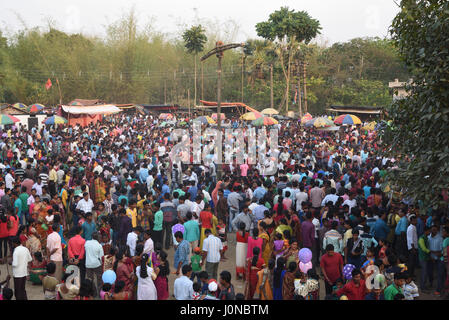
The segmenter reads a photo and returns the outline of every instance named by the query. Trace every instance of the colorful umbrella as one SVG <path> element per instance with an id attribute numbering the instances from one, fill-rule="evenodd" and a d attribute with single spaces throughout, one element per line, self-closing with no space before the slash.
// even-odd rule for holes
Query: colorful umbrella
<path id="1" fill-rule="evenodd" d="M 305 127 L 312 127 L 319 128 L 330 127 L 334 125 L 334 122 L 325 117 L 318 117 L 320 118 L 315 118 L 305 123 Z"/>
<path id="2" fill-rule="evenodd" d="M 258 118 L 262 118 L 264 116 L 261 113 L 257 112 L 248 112 L 244 114 L 239 118 L 242 120 L 250 121 L 258 119 Z"/>
<path id="3" fill-rule="evenodd" d="M 312 115 L 310 113 L 306 113 L 301 119 L 301 124 L 305 124 L 307 122 L 313 119 Z"/>
<path id="4" fill-rule="evenodd" d="M 348 114 L 344 115 L 341 115 L 336 118 L 335 118 L 334 122 L 335 124 L 344 125 L 352 125 L 361 124 L 361 120 L 356 116 Z"/>
<path id="5" fill-rule="evenodd" d="M 217 113 L 213 113 L 211 116 L 211 117 L 213 120 L 217 120 L 218 116 L 218 115 Z M 225 120 L 226 118 L 225 114 L 223 113 L 219 113 L 221 114 L 220 118 L 222 119 L 220 120 Z"/>
<path id="6" fill-rule="evenodd" d="M 214 124 L 216 123 L 211 117 L 207 116 L 201 116 L 197 118 L 192 121 L 201 122 L 203 124 Z"/>
<path id="7" fill-rule="evenodd" d="M 29 109 L 30 113 L 36 113 L 43 110 L 45 107 L 44 105 L 40 104 L 36 104 L 38 103 L 34 104 L 28 107 L 31 109 Z"/>
<path id="8" fill-rule="evenodd" d="M 377 122 L 373 121 L 371 122 L 365 126 L 361 128 L 363 130 L 372 131 L 376 130 L 376 123 Z"/>
<path id="9" fill-rule="evenodd" d="M 21 120 L 13 116 L 6 114 L 1 114 L 0 117 L 0 124 L 3 125 L 8 125 L 13 124 L 20 121 Z"/>
<path id="10" fill-rule="evenodd" d="M 28 110 L 28 106 L 22 103 L 16 103 L 12 106 L 14 107 L 21 110 L 26 111 Z"/>
<path id="11" fill-rule="evenodd" d="M 49 125 L 59 124 L 63 124 L 67 123 L 67 119 L 64 118 L 59 116 L 52 116 L 45 119 L 44 124 Z"/>
<path id="12" fill-rule="evenodd" d="M 275 119 L 271 117 L 261 117 L 263 118 L 259 118 L 252 121 L 252 125 L 257 126 L 262 126 L 273 125 L 278 124 L 278 121 Z"/>
<path id="13" fill-rule="evenodd" d="M 168 120 L 168 119 L 172 119 L 175 117 L 172 114 L 168 113 L 161 113 L 159 117 L 159 119 Z"/>
<path id="14" fill-rule="evenodd" d="M 74 106 L 82 106 L 82 103 L 77 101 L 74 101 L 69 105 Z"/>
<path id="15" fill-rule="evenodd" d="M 275 110 L 277 109 L 271 108 L 267 108 L 263 110 L 262 109 L 262 114 L 269 115 L 275 115 L 279 114 L 279 111 Z"/>
<path id="16" fill-rule="evenodd" d="M 164 127 L 168 125 L 169 124 L 165 121 L 161 123 L 160 122 L 159 127 Z"/>

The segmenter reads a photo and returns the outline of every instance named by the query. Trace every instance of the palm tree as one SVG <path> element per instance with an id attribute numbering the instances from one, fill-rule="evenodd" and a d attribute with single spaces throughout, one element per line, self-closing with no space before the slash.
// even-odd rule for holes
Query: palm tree
<path id="1" fill-rule="evenodd" d="M 194 26 L 187 30 L 183 33 L 183 39 L 185 43 L 185 46 L 189 54 L 194 54 L 194 67 L 195 71 L 194 80 L 194 106 L 197 102 L 197 59 L 198 53 L 202 52 L 204 48 L 204 45 L 207 41 L 207 37 L 205 34 L 205 29 L 200 25 Z"/>

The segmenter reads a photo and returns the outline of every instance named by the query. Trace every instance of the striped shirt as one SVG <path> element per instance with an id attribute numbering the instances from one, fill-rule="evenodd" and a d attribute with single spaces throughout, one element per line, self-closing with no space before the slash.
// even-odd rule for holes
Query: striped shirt
<path id="1" fill-rule="evenodd" d="M 343 240 L 341 234 L 336 230 L 332 229 L 332 230 L 326 232 L 324 236 L 323 243 L 323 249 L 326 250 L 326 246 L 331 243 L 334 247 L 334 251 L 339 253 L 343 253 Z"/>
<path id="2" fill-rule="evenodd" d="M 40 183 L 44 186 L 47 186 L 48 185 L 48 181 L 49 177 L 48 174 L 44 173 L 40 173 L 42 174 L 39 174 L 39 176 L 41 179 L 42 183 Z"/>
<path id="3" fill-rule="evenodd" d="M 210 263 L 217 263 L 219 262 L 221 257 L 220 252 L 223 248 L 222 242 L 221 239 L 210 234 L 203 242 L 203 246 L 202 250 L 206 252 L 207 252 L 207 256 L 206 261 Z"/>

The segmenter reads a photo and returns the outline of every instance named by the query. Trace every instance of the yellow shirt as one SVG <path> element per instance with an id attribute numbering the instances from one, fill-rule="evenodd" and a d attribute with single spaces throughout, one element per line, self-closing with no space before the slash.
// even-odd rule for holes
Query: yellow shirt
<path id="1" fill-rule="evenodd" d="M 128 208 L 126 211 L 126 212 L 128 216 L 132 221 L 132 225 L 134 229 L 137 225 L 137 209 L 132 209 Z"/>

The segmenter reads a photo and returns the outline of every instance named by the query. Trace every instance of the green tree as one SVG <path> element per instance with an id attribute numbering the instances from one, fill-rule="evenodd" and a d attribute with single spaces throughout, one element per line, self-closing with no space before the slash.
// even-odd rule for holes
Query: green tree
<path id="1" fill-rule="evenodd" d="M 198 104 L 197 103 L 197 58 L 198 54 L 204 50 L 204 45 L 207 41 L 207 37 L 205 34 L 205 29 L 200 25 L 196 25 L 198 26 L 193 26 L 189 29 L 183 33 L 183 39 L 185 43 L 185 47 L 190 54 L 194 54 L 194 73 L 195 71 L 194 78 L 194 105 Z"/>
<path id="2" fill-rule="evenodd" d="M 298 44 L 302 42 L 308 43 L 320 33 L 321 27 L 319 21 L 314 19 L 305 11 L 298 11 L 291 10 L 287 7 L 283 7 L 280 9 L 270 14 L 268 21 L 257 23 L 256 28 L 257 34 L 262 37 L 271 41 L 277 41 L 280 45 L 278 52 L 278 54 L 281 60 L 281 65 L 286 82 L 285 97 L 286 111 L 288 111 L 289 93 L 289 87 L 291 72 L 291 64 L 293 56 L 298 48 Z M 284 56 L 287 55 L 287 65 L 284 64 Z"/>
<path id="3" fill-rule="evenodd" d="M 429 1 L 403 0 L 400 5 L 401 10 L 393 21 L 391 29 L 392 38 L 405 62 L 413 73 L 412 82 L 407 88 L 409 96 L 396 102 L 387 108 L 388 114 L 392 121 L 391 127 L 387 126 L 382 135 L 383 143 L 386 149 L 385 154 L 397 158 L 397 169 L 392 172 L 391 177 L 394 184 L 403 190 L 405 194 L 428 205 L 437 206 L 441 198 L 442 190 L 448 188 L 449 176 L 449 28 L 449 2 L 444 0 Z"/>

